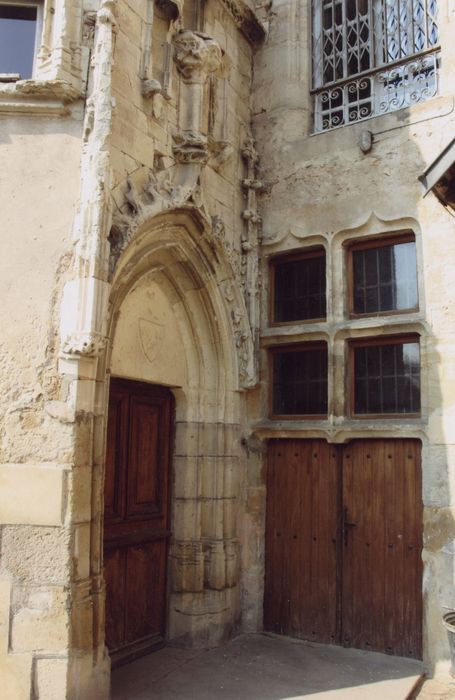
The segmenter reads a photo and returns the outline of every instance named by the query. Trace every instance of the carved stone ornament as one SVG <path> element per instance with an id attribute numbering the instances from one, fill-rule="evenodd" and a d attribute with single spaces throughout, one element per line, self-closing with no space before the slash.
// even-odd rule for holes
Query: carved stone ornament
<path id="1" fill-rule="evenodd" d="M 157 94 L 162 94 L 162 84 L 158 80 L 154 79 L 145 79 L 147 80 L 142 80 L 141 85 L 141 92 L 143 97 L 148 98 L 154 97 Z"/>
<path id="2" fill-rule="evenodd" d="M 241 152 L 242 157 L 248 164 L 255 165 L 257 164 L 259 159 L 258 154 L 255 147 L 255 143 L 253 137 L 249 134 L 245 139 L 244 143 L 242 147 Z"/>
<path id="3" fill-rule="evenodd" d="M 230 315 L 232 328 L 238 359 L 239 377 L 241 384 L 245 387 L 249 387 L 255 385 L 254 362 L 254 348 L 250 329 L 248 325 L 246 310 L 244 306 L 244 302 L 236 284 L 230 280 L 225 280 L 220 286 L 223 295 L 230 308 Z"/>
<path id="4" fill-rule="evenodd" d="M 131 240 L 139 226 L 145 221 L 162 212 L 174 208 L 185 207 L 197 209 L 204 217 L 208 218 L 199 180 L 198 172 L 191 168 L 187 168 L 181 180 L 174 179 L 177 165 L 169 169 L 163 170 L 156 173 L 144 168 L 129 176 L 126 181 L 126 186 L 123 190 L 122 195 L 124 203 L 121 207 L 114 210 L 109 238 L 111 248 L 110 263 L 110 275 L 114 272 L 119 256 Z"/>
<path id="5" fill-rule="evenodd" d="M 228 240 L 226 236 L 226 232 L 224 223 L 222 219 L 219 215 L 214 215 L 212 218 L 212 235 L 214 240 L 223 248 L 225 256 L 229 262 L 237 280 L 240 282 L 241 273 L 240 266 L 240 251 L 234 248 L 232 244 Z"/>
<path id="6" fill-rule="evenodd" d="M 64 354 L 69 355 L 73 355 L 87 357 L 95 357 L 100 355 L 104 350 L 108 341 L 107 337 L 94 332 L 90 333 L 75 333 L 65 339 L 61 349 Z"/>
<path id="7" fill-rule="evenodd" d="M 209 152 L 207 142 L 207 137 L 199 132 L 189 131 L 183 131 L 174 135 L 173 140 L 173 152 L 176 162 L 184 164 L 193 163 L 205 165 L 209 158 Z"/>
<path id="8" fill-rule="evenodd" d="M 207 35 L 189 30 L 180 30 L 174 37 L 173 41 L 174 45 L 174 58 L 178 71 L 182 75 L 184 82 L 191 84 L 204 84 L 209 74 L 215 72 L 221 66 L 222 56 L 221 50 L 217 42 Z"/>
<path id="9" fill-rule="evenodd" d="M 130 243 L 143 224 L 159 213 L 172 208 L 198 211 L 199 216 L 205 223 L 202 235 L 213 250 L 214 260 L 223 258 L 231 266 L 231 275 L 219 284 L 227 306 L 237 353 L 240 385 L 244 388 L 254 386 L 256 381 L 254 357 L 254 345 L 248 321 L 248 316 L 241 288 L 240 254 L 227 239 L 224 223 L 219 214 L 209 218 L 202 196 L 198 177 L 193 176 L 198 169 L 185 168 L 193 174 L 180 184 L 172 180 L 172 172 L 175 167 L 155 173 L 144 167 L 129 176 L 127 180 L 115 197 L 117 211 L 113 215 L 113 221 L 109 237 L 111 249 L 110 264 L 110 275 L 113 276 L 119 258 L 122 252 Z M 159 339 L 159 329 L 153 329 L 153 334 L 148 323 L 146 329 L 142 321 L 141 338 L 144 352 L 150 359 L 151 349 Z"/>
<path id="10" fill-rule="evenodd" d="M 109 24 L 115 27 L 116 23 L 115 14 L 116 5 L 118 0 L 102 0 L 101 7 L 97 14 L 97 22 L 104 24 Z"/>
<path id="11" fill-rule="evenodd" d="M 96 24 L 97 13 L 94 11 L 85 11 L 83 17 L 83 32 L 82 37 L 84 45 L 92 48 L 94 39 Z"/>

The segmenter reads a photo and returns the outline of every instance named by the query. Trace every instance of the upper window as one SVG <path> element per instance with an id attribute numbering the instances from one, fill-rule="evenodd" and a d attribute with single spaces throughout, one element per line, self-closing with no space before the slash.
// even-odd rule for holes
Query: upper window
<path id="1" fill-rule="evenodd" d="M 326 273 L 325 250 L 318 249 L 304 253 L 276 259 L 271 262 L 272 295 L 271 314 L 271 320 L 273 324 L 301 321 L 325 319 L 326 315 Z"/>
<path id="2" fill-rule="evenodd" d="M 11 80 L 26 79 L 32 77 L 37 50 L 38 28 L 41 22 L 39 3 L 27 2 L 4 3 L 0 1 L 0 80 Z"/>
<path id="3" fill-rule="evenodd" d="M 437 23 L 437 0 L 313 0 L 313 90 L 315 97 L 315 131 L 322 131 L 395 110 L 429 98 L 437 94 L 440 54 L 437 50 L 439 39 Z"/>
<path id="4" fill-rule="evenodd" d="M 349 250 L 349 275 L 351 291 L 350 308 L 351 315 L 373 314 L 408 311 L 417 309 L 418 305 L 416 252 L 414 236 L 403 236 L 393 240 L 387 239 L 380 241 L 368 241 L 351 246 Z"/>

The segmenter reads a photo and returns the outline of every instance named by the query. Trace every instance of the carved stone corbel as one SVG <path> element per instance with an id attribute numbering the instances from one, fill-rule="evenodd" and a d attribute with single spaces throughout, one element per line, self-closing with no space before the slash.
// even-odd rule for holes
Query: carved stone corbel
<path id="1" fill-rule="evenodd" d="M 102 354 L 108 342 L 108 338 L 107 337 L 95 332 L 77 332 L 64 339 L 62 345 L 61 352 L 66 355 L 74 355 L 84 357 L 96 357 Z"/>
<path id="2" fill-rule="evenodd" d="M 147 98 L 151 98 L 158 94 L 162 94 L 162 86 L 159 80 L 153 79 L 143 79 L 141 83 L 141 93 L 143 97 Z"/>
<path id="3" fill-rule="evenodd" d="M 182 29 L 175 35 L 173 40 L 174 46 L 174 58 L 177 68 L 185 83 L 193 85 L 198 84 L 204 85 L 209 75 L 219 69 L 222 59 L 222 53 L 218 43 L 210 37 L 202 33 L 189 30 Z"/>
<path id="4" fill-rule="evenodd" d="M 222 52 L 217 42 L 205 34 L 188 30 L 181 30 L 173 37 L 174 51 L 174 60 L 182 80 L 182 104 L 186 105 L 182 112 L 181 130 L 174 137 L 173 153 L 177 163 L 182 164 L 196 164 L 203 166 L 207 163 L 210 156 L 207 137 L 201 130 L 204 94 L 204 86 L 210 76 L 220 68 L 222 61 Z"/>

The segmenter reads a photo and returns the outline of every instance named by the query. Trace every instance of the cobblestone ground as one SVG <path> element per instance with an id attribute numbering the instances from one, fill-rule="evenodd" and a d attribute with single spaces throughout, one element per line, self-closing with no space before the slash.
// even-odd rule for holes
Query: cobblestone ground
<path id="1" fill-rule="evenodd" d="M 416 700 L 455 700 L 455 680 L 447 684 L 436 680 L 429 680 L 424 683 L 420 691 L 416 696 Z"/>

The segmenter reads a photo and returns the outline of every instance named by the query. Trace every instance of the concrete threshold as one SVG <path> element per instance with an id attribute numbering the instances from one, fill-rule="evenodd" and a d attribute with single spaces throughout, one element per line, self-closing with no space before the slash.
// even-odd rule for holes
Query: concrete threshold
<path id="1" fill-rule="evenodd" d="M 213 649 L 197 650 L 168 647 L 113 671 L 111 700 L 266 700 L 407 700 L 412 697 L 422 678 L 422 664 L 414 660 L 336 646 L 315 644 L 269 634 L 249 634 L 240 636 L 223 646 Z"/>

